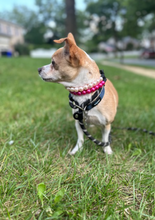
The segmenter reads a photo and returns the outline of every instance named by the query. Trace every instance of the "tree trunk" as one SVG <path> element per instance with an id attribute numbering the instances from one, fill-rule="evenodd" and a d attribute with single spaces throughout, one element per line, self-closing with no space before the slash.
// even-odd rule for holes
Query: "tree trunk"
<path id="1" fill-rule="evenodd" d="M 70 31 L 75 37 L 76 35 L 76 22 L 75 7 L 75 0 L 65 0 L 66 10 L 66 33 L 67 35 Z"/>
<path id="2" fill-rule="evenodd" d="M 114 55 L 115 53 L 115 58 L 117 58 L 117 54 L 118 50 L 117 45 L 117 38 L 116 25 L 116 21 L 112 21 L 112 24 L 113 36 L 115 44 L 115 50 Z"/>

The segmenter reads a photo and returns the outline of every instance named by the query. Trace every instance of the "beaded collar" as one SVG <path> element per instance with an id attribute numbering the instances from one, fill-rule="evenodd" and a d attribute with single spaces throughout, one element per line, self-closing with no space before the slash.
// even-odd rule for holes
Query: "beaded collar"
<path id="1" fill-rule="evenodd" d="M 83 86 L 79 87 L 67 87 L 67 90 L 72 94 L 80 96 L 82 95 L 89 94 L 93 92 L 94 92 L 100 88 L 102 88 L 105 84 L 105 82 L 101 76 L 97 81 L 93 82 Z"/>

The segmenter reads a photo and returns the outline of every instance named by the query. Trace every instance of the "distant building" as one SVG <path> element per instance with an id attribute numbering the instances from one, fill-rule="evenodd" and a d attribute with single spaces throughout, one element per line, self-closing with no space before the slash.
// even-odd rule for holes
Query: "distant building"
<path id="1" fill-rule="evenodd" d="M 113 37 L 109 38 L 106 42 L 100 42 L 98 46 L 99 50 L 102 50 L 108 52 L 112 52 L 116 51 L 116 46 L 117 44 L 117 48 L 121 50 L 134 50 L 139 48 L 140 44 L 140 42 L 136 39 L 132 38 L 128 36 L 126 36 L 116 43 L 114 38 Z"/>
<path id="2" fill-rule="evenodd" d="M 99 50 L 101 51 L 110 52 L 114 52 L 116 48 L 115 45 L 107 43 L 108 42 L 100 42 L 98 45 Z"/>
<path id="3" fill-rule="evenodd" d="M 18 43 L 24 43 L 24 39 L 23 35 L 24 29 L 22 27 L 11 22 L 6 21 L 2 19 L 0 19 L 0 54 L 8 52 L 13 53 L 14 53 L 14 45 L 16 45 Z"/>
<path id="4" fill-rule="evenodd" d="M 155 50 L 155 30 L 150 33 L 145 34 L 143 37 L 143 39 L 141 43 L 142 47 L 147 48 L 149 48 Z"/>

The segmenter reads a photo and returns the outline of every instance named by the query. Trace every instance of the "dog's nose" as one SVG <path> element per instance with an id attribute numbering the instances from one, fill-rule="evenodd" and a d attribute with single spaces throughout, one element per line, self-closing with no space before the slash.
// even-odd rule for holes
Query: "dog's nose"
<path id="1" fill-rule="evenodd" d="M 42 70 L 42 66 L 41 68 L 38 68 L 38 73 L 40 74 Z"/>

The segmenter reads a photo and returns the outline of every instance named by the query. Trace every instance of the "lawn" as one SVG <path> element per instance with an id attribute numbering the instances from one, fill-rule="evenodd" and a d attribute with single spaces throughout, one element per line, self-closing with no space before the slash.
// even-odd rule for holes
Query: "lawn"
<path id="1" fill-rule="evenodd" d="M 68 92 L 60 85 L 45 82 L 40 79 L 37 72 L 37 68 L 51 61 L 47 59 L 32 59 L 26 58 L 0 58 L 0 220 L 4 220 L 8 219 L 15 220 L 77 219 L 81 220 L 85 219 L 98 220 L 122 220 L 126 219 L 135 220 L 147 219 L 148 220 L 155 219 L 155 138 L 141 132 L 136 132 L 116 129 L 116 127 L 136 127 L 145 128 L 149 130 L 155 131 L 155 80 L 137 75 L 135 75 L 130 72 L 118 69 L 114 67 L 100 66 L 105 71 L 106 75 L 114 84 L 118 91 L 119 97 L 119 104 L 117 116 L 113 124 L 112 135 L 112 147 L 114 154 L 110 156 L 105 155 L 101 148 L 86 139 L 83 151 L 73 156 L 68 155 L 68 151 L 73 148 L 76 142 L 76 132 L 74 128 L 74 122 L 68 102 Z M 99 136 L 96 129 L 93 134 Z"/>

